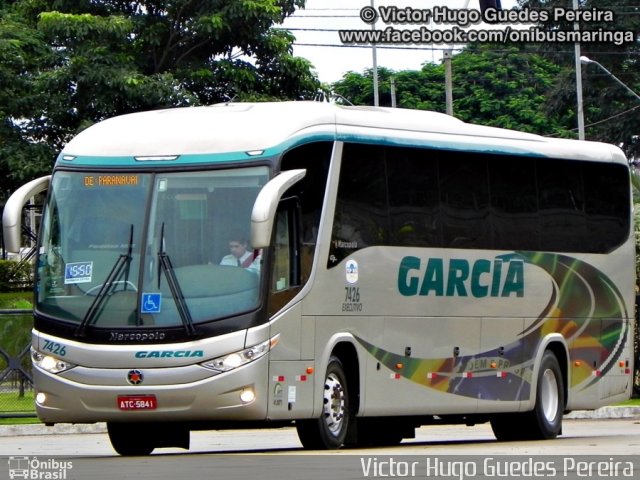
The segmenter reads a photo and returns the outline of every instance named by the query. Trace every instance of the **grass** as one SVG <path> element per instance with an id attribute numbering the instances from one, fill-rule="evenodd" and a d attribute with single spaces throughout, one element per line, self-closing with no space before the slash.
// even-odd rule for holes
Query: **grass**
<path id="1" fill-rule="evenodd" d="M 0 414 L 7 418 L 0 418 L 0 425 L 36 424 L 41 422 L 35 417 L 34 396 L 33 390 L 28 390 L 23 397 L 19 397 L 18 392 L 8 392 L 0 393 Z M 26 414 L 33 414 L 33 417 L 21 417 Z M 10 417 L 13 413 L 17 417 Z"/>
<path id="2" fill-rule="evenodd" d="M 20 425 L 35 424 L 39 424 L 42 422 L 38 418 L 34 416 L 35 417 L 24 418 L 20 417 L 4 418 L 0 418 L 0 426 L 5 425 Z"/>
<path id="3" fill-rule="evenodd" d="M 16 292 L 0 293 L 0 310 L 9 309 L 31 309 L 32 307 L 33 293 L 30 291 L 20 291 Z"/>
<path id="4" fill-rule="evenodd" d="M 640 406 L 640 398 L 634 398 L 620 403 L 615 406 Z"/>
<path id="5" fill-rule="evenodd" d="M 34 394 L 33 390 L 27 390 L 22 398 L 19 396 L 17 391 L 0 393 L 0 412 L 5 413 L 29 413 L 35 411 L 34 402 Z"/>

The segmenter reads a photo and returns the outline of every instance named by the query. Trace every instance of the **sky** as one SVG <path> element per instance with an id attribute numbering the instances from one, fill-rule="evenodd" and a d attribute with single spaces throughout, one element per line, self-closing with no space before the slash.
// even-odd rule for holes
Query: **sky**
<path id="1" fill-rule="evenodd" d="M 306 0 L 305 9 L 299 10 L 282 25 L 295 35 L 294 55 L 306 58 L 311 61 L 321 82 L 332 83 L 341 79 L 349 71 L 361 73 L 368 68 L 372 68 L 373 56 L 372 47 L 352 47 L 341 44 L 337 30 L 342 29 L 370 29 L 371 25 L 364 22 L 359 18 L 360 10 L 364 7 L 371 6 L 371 0 Z M 377 65 L 395 70 L 417 70 L 426 62 L 440 62 L 444 45 L 410 45 L 404 44 L 394 48 L 376 48 Z M 445 5 L 451 10 L 462 9 L 468 1 L 468 8 L 479 9 L 479 0 L 374 0 L 374 7 L 388 6 L 409 7 L 416 9 L 431 9 L 436 6 Z M 516 5 L 516 0 L 502 0 L 502 9 L 509 9 Z M 383 30 L 387 26 L 379 19 L 376 24 L 377 29 Z M 394 25 L 394 28 L 414 28 L 421 25 L 412 26 Z M 444 25 L 436 28 L 446 28 Z"/>

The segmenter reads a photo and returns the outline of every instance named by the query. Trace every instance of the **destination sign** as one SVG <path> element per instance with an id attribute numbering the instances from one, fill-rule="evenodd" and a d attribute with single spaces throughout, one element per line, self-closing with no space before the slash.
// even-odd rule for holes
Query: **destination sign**
<path id="1" fill-rule="evenodd" d="M 135 186 L 139 184 L 139 175 L 121 174 L 111 174 L 109 175 L 86 175 L 84 178 L 84 184 L 86 187 L 105 186 Z"/>

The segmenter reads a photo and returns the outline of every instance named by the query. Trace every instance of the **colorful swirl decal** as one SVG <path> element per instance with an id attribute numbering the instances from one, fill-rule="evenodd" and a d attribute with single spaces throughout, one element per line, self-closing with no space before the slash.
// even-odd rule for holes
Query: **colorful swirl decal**
<path id="1" fill-rule="evenodd" d="M 524 400 L 530 396 L 534 358 L 543 339 L 552 332 L 563 336 L 569 349 L 571 371 L 569 388 L 581 391 L 591 386 L 616 365 L 621 356 L 628 338 L 628 314 L 622 294 L 611 280 L 602 272 L 586 262 L 564 255 L 549 253 L 518 252 L 507 256 L 518 256 L 528 263 L 543 269 L 552 279 L 552 292 L 547 305 L 532 324 L 523 331 L 514 342 L 492 350 L 481 352 L 475 355 L 444 358 L 414 358 L 386 351 L 357 336 L 357 341 L 384 366 L 396 374 L 418 384 L 440 391 L 484 400 Z"/>

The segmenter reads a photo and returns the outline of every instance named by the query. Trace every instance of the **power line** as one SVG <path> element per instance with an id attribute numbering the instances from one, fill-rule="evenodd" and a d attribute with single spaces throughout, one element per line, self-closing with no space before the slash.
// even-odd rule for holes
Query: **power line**
<path id="1" fill-rule="evenodd" d="M 365 48 L 370 49 L 372 45 L 339 44 L 311 43 L 293 42 L 294 46 L 324 47 L 335 48 Z M 450 48 L 445 46 L 441 47 L 417 46 L 393 46 L 385 44 L 377 44 L 375 48 L 394 50 L 433 50 L 438 51 Z M 640 56 L 640 51 L 596 51 L 588 50 L 591 55 L 613 55 L 636 56 Z M 569 51 L 554 50 L 553 54 L 571 55 L 572 57 L 575 53 L 573 50 Z M 533 51 L 519 51 L 518 54 L 525 55 L 535 55 L 542 56 L 541 53 Z M 511 53 L 511 50 L 506 50 L 494 49 L 492 53 Z M 466 47 L 455 47 L 453 51 L 462 51 Z"/>
<path id="2" fill-rule="evenodd" d="M 604 119 L 585 125 L 585 129 L 593 127 L 607 122 L 628 114 L 635 111 L 635 110 L 640 109 L 640 105 L 639 105 Z M 551 137 L 553 138 L 558 136 L 555 134 L 543 135 L 546 137 Z M 577 132 L 578 128 L 573 128 L 566 131 Z"/>
<path id="3" fill-rule="evenodd" d="M 636 110 L 640 108 L 640 105 L 639 105 L 609 117 L 605 119 L 594 122 L 588 125 L 585 125 L 585 128 L 587 128 L 601 124 L 622 116 L 623 116 Z"/>
<path id="4" fill-rule="evenodd" d="M 401 47 L 385 45 L 376 45 L 377 49 L 397 50 L 440 51 L 447 49 L 452 50 L 448 47 L 430 47 L 426 46 L 420 47 L 413 47 L 409 46 Z M 319 47 L 342 48 L 362 48 L 371 49 L 371 45 L 331 44 L 303 43 L 294 42 L 293 45 L 296 46 Z M 455 51 L 462 51 L 464 47 L 457 47 L 452 49 Z"/>

